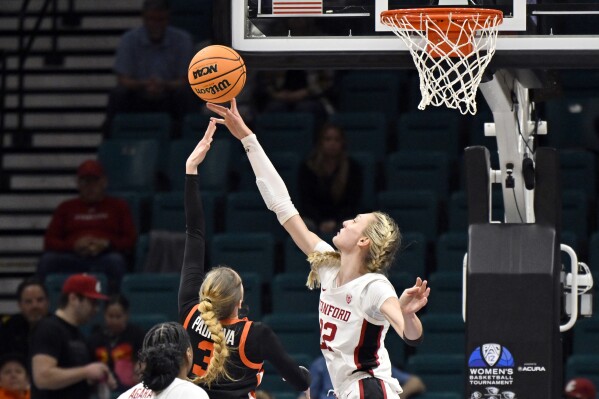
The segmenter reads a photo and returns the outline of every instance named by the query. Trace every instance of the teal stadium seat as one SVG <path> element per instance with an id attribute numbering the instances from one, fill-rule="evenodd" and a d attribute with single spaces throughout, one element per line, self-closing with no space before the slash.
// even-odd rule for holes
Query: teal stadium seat
<path id="1" fill-rule="evenodd" d="M 175 191 L 177 192 L 159 193 L 155 194 L 152 205 L 152 230 L 156 230 L 176 232 L 182 233 L 185 232 L 184 196 L 182 191 Z"/>
<path id="2" fill-rule="evenodd" d="M 152 199 L 151 195 L 147 193 L 140 193 L 132 191 L 110 191 L 110 195 L 125 200 L 129 207 L 133 221 L 135 225 L 137 232 L 146 232 L 151 226 L 151 221 L 149 216 Z"/>
<path id="3" fill-rule="evenodd" d="M 362 184 L 361 207 L 361 212 L 368 212 L 375 209 L 376 199 L 376 193 L 378 185 L 378 169 L 375 156 L 371 152 L 355 151 L 350 155 L 360 166 L 362 173 L 363 184 Z"/>
<path id="4" fill-rule="evenodd" d="M 426 274 L 426 270 L 427 238 L 422 234 L 417 232 L 405 231 L 402 234 L 402 243 L 390 270 L 391 273 L 401 272 L 405 272 L 415 277 L 425 278 Z"/>
<path id="5" fill-rule="evenodd" d="M 429 190 L 434 192 L 440 200 L 446 200 L 449 193 L 449 168 L 450 164 L 446 154 L 442 152 L 436 151 L 404 150 L 392 153 L 387 157 L 385 162 L 386 188 L 389 190 Z"/>
<path id="6" fill-rule="evenodd" d="M 392 365 L 400 368 L 401 369 L 405 369 L 406 357 L 406 348 L 407 346 L 401 337 L 395 331 L 391 325 L 385 339 L 385 346 L 388 352 Z M 401 295 L 401 291 L 399 291 L 397 295 Z"/>
<path id="7" fill-rule="evenodd" d="M 595 314 L 593 317 L 585 319 L 578 319 L 574 327 L 573 332 L 572 353 L 576 355 L 591 354 L 599 356 L 599 317 Z"/>
<path id="8" fill-rule="evenodd" d="M 586 243 L 589 230 L 589 205 L 585 192 L 580 190 L 567 190 L 562 192 L 562 230 L 574 233 L 579 241 Z"/>
<path id="9" fill-rule="evenodd" d="M 461 315 L 462 311 L 462 299 L 463 272 L 434 272 L 429 275 L 429 285 L 434 288 L 434 297 L 426 304 L 427 314 L 437 313 L 445 314 L 452 313 Z"/>
<path id="10" fill-rule="evenodd" d="M 568 381 L 573 378 L 588 378 L 593 382 L 595 386 L 599 386 L 599 355 L 595 354 L 589 354 L 585 355 L 581 354 L 570 355 L 565 366 L 565 381 Z"/>
<path id="11" fill-rule="evenodd" d="M 468 247 L 468 235 L 466 231 L 462 232 L 449 232 L 441 234 L 436 243 L 436 271 L 459 272 L 463 270 L 463 263 Z"/>
<path id="12" fill-rule="evenodd" d="M 464 398 L 464 378 L 465 360 L 463 354 L 417 354 L 409 357 L 406 366 L 406 371 L 419 376 L 423 381 L 427 389 L 427 393 L 444 392 L 452 391 Z"/>
<path id="13" fill-rule="evenodd" d="M 114 117 L 111 128 L 110 139 L 155 139 L 161 141 L 167 141 L 170 135 L 171 125 L 171 117 L 166 113 L 158 113 L 117 113 Z"/>
<path id="14" fill-rule="evenodd" d="M 400 116 L 396 126 L 397 150 L 407 150 L 440 151 L 445 153 L 450 161 L 456 161 L 460 150 L 460 122 L 459 115 L 453 112 L 445 111 L 432 110 L 427 112 L 417 111 L 410 112 Z"/>
<path id="15" fill-rule="evenodd" d="M 228 190 L 228 186 L 230 169 L 231 147 L 231 141 L 224 139 L 214 139 L 204 161 L 198 166 L 198 173 L 200 177 L 200 187 L 202 191 L 212 191 L 223 194 Z M 188 157 L 198 143 L 199 139 L 183 139 L 173 141 L 169 144 L 168 153 L 168 158 L 166 174 L 170 184 L 170 190 L 175 191 L 184 189 L 185 172 L 185 164 Z"/>
<path id="16" fill-rule="evenodd" d="M 143 329 L 146 332 L 156 324 L 162 323 L 170 321 L 168 317 L 164 314 L 160 313 L 147 313 L 139 314 L 135 313 L 129 315 L 129 323 L 136 325 Z"/>
<path id="17" fill-rule="evenodd" d="M 433 242 L 438 233 L 438 198 L 432 191 L 426 191 L 391 190 L 378 193 L 378 199 L 379 209 L 389 214 L 396 222 L 402 232 L 418 232 L 424 235 L 428 242 Z"/>
<path id="18" fill-rule="evenodd" d="M 137 240 L 135 250 L 135 257 L 133 269 L 133 273 L 139 273 L 143 272 L 144 267 L 147 257 L 149 246 L 149 234 L 139 234 Z"/>
<path id="19" fill-rule="evenodd" d="M 290 313 L 294 314 L 303 313 L 313 313 L 318 308 L 320 291 L 319 289 L 310 290 L 306 285 L 307 275 L 307 271 L 302 273 L 280 273 L 275 276 L 272 283 L 272 313 Z"/>
<path id="20" fill-rule="evenodd" d="M 452 232 L 467 232 L 468 226 L 468 210 L 466 193 L 463 191 L 458 191 L 451 194 L 448 203 L 448 230 Z M 503 197 L 502 192 L 498 190 L 494 190 L 492 193 L 492 220 L 495 221 L 503 222 L 504 218 Z"/>
<path id="21" fill-rule="evenodd" d="M 421 316 L 421 320 L 425 334 L 425 338 L 420 346 L 416 348 L 417 354 L 463 354 L 465 350 L 465 324 L 462 318 L 461 314 L 437 314 L 429 313 Z"/>
<path id="22" fill-rule="evenodd" d="M 158 170 L 158 158 L 160 143 L 156 140 L 120 139 L 105 140 L 99 147 L 98 152 L 98 159 L 104 167 L 109 183 L 109 188 L 111 192 L 116 192 L 133 191 L 139 193 L 150 193 L 154 191 L 155 185 L 155 180 Z"/>
<path id="23" fill-rule="evenodd" d="M 170 321 L 178 321 L 178 294 L 180 279 L 180 273 L 132 273 L 124 276 L 121 285 L 121 292 L 130 300 L 130 310 L 131 314 L 163 313 Z"/>
<path id="24" fill-rule="evenodd" d="M 594 201 L 596 197 L 596 175 L 597 171 L 595 155 L 591 152 L 586 150 L 569 149 L 559 151 L 559 155 L 562 190 L 579 190 L 584 191 L 587 197 L 590 201 Z"/>
<path id="25" fill-rule="evenodd" d="M 399 72 L 395 71 L 367 70 L 369 71 L 351 71 L 342 76 L 340 81 L 339 112 L 384 112 L 388 121 L 394 119 L 399 111 L 399 102 L 402 96 L 400 89 L 402 76 Z M 373 99 L 380 99 L 380 101 L 373 101 Z"/>
<path id="26" fill-rule="evenodd" d="M 366 152 L 372 154 L 377 162 L 382 162 L 387 152 L 387 116 L 382 112 L 339 112 L 330 116 L 330 120 L 333 124 L 341 126 L 345 134 L 348 151 L 352 156 L 354 152 Z"/>
<path id="27" fill-rule="evenodd" d="M 259 232 L 274 234 L 277 239 L 282 238 L 286 233 L 284 229 L 280 226 L 274 213 L 268 210 L 260 193 L 257 191 L 242 191 L 229 193 L 226 198 L 226 202 L 225 231 L 238 233 Z"/>
<path id="28" fill-rule="evenodd" d="M 591 137 L 594 133 L 594 121 L 599 111 L 599 103 L 596 98 L 579 96 L 567 96 L 548 100 L 545 105 L 545 116 L 549 130 L 546 145 L 560 149 L 577 148 L 583 148 L 595 144 L 595 138 Z"/>
<path id="29" fill-rule="evenodd" d="M 286 237 L 284 244 L 284 271 L 287 273 L 304 273 L 306 278 L 310 270 L 310 265 L 307 259 L 307 255 L 302 252 L 297 246 L 291 237 Z"/>
<path id="30" fill-rule="evenodd" d="M 245 272 L 240 272 L 240 277 L 242 278 L 244 290 L 244 307 L 248 312 L 249 318 L 253 320 L 258 320 L 262 318 L 262 304 L 263 300 L 262 289 L 262 280 L 259 273 Z"/>
<path id="31" fill-rule="evenodd" d="M 255 123 L 255 132 L 262 146 L 268 155 L 276 151 L 291 151 L 295 152 L 303 158 L 307 155 L 312 148 L 315 124 L 314 116 L 310 113 L 300 112 L 264 112 L 256 116 Z"/>
<path id="32" fill-rule="evenodd" d="M 203 136 L 210 121 L 211 115 L 207 113 L 206 114 L 197 112 L 199 113 L 189 113 L 184 116 L 182 125 L 181 138 L 185 140 L 193 140 L 197 143 Z M 229 135 L 225 136 L 229 138 Z"/>
<path id="33" fill-rule="evenodd" d="M 275 241 L 272 235 L 268 233 L 248 233 L 236 232 L 234 233 L 223 233 L 215 235 L 210 245 L 210 262 L 213 266 L 220 265 L 225 265 L 230 267 L 241 273 L 258 273 L 264 283 L 269 283 L 274 275 L 275 245 Z"/>
<path id="34" fill-rule="evenodd" d="M 263 322 L 272 328 L 279 338 L 287 352 L 306 355 L 313 359 L 321 355 L 320 344 L 320 336 L 318 314 L 318 309 L 315 307 L 312 314 L 304 313 L 300 314 L 286 313 L 274 313 L 266 315 L 263 319 Z"/>

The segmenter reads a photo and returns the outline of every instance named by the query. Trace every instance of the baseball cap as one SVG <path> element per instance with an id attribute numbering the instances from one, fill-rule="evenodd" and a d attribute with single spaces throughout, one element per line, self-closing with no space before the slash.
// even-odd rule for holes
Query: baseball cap
<path id="1" fill-rule="evenodd" d="M 93 299 L 108 300 L 109 298 L 105 295 L 101 294 L 101 284 L 94 276 L 86 274 L 75 274 L 67 278 L 62 287 L 62 293 L 74 293 Z"/>
<path id="2" fill-rule="evenodd" d="M 594 399 L 596 396 L 596 389 L 592 381 L 586 378 L 576 378 L 569 381 L 566 385 L 564 392 L 567 398 L 588 399 Z"/>
<path id="3" fill-rule="evenodd" d="M 87 160 L 80 164 L 77 171 L 77 176 L 80 177 L 86 176 L 103 177 L 104 175 L 104 170 L 101 164 L 96 160 L 91 159 Z"/>

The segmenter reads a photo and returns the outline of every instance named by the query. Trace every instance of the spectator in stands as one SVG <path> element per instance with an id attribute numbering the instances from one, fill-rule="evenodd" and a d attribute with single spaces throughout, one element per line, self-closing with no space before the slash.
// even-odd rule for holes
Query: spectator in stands
<path id="1" fill-rule="evenodd" d="M 105 273 L 109 280 L 109 291 L 114 292 L 118 291 L 120 280 L 127 270 L 126 256 L 132 252 L 136 239 L 136 233 L 130 209 L 124 200 L 106 195 L 107 180 L 100 162 L 88 159 L 79 166 L 77 173 L 78 198 L 68 200 L 60 204 L 54 213 L 45 235 L 45 251 L 40 260 L 38 267 L 38 274 L 43 280 L 49 273 L 66 273 L 99 272 Z"/>
<path id="2" fill-rule="evenodd" d="M 343 220 L 352 218 L 358 213 L 363 186 L 363 179 L 360 165 L 348 155 L 344 132 L 340 126 L 327 123 L 319 131 L 315 147 L 307 159 L 300 167 L 298 184 L 300 197 L 299 209 L 306 223 L 311 230 L 318 233 L 329 234 L 338 231 Z"/>
<path id="3" fill-rule="evenodd" d="M 127 31 L 122 37 L 117 49 L 114 68 L 118 79 L 118 86 L 110 95 L 104 129 L 106 134 L 110 135 L 110 128 L 114 114 L 126 112 L 166 112 L 172 115 L 174 124 L 180 123 L 184 114 L 189 111 L 193 100 L 197 100 L 187 84 L 187 73 L 188 65 L 193 55 L 193 45 L 191 37 L 187 32 L 169 25 L 169 9 L 167 0 L 144 0 L 142 8 L 143 26 Z"/>
<path id="4" fill-rule="evenodd" d="M 29 377 L 26 366 L 26 360 L 19 354 L 13 354 L 15 353 L 3 355 L 0 359 L 0 399 L 30 399 L 30 384 Z"/>
<path id="5" fill-rule="evenodd" d="M 49 311 L 49 300 L 47 290 L 41 280 L 34 276 L 24 280 L 19 285 L 17 289 L 17 301 L 20 312 L 5 319 L 0 327 L 0 354 L 17 353 L 27 358 L 29 354 L 29 336 L 35 325 L 44 317 L 48 315 Z"/>
<path id="6" fill-rule="evenodd" d="M 118 382 L 117 391 L 122 392 L 137 384 L 139 380 L 137 373 L 137 363 L 138 353 L 142 346 L 144 335 L 144 331 L 139 327 L 129 323 L 129 302 L 126 297 L 119 293 L 110 297 L 104 308 L 104 326 L 90 336 L 88 343 L 93 357 L 97 360 L 106 363 Z"/>
<path id="7" fill-rule="evenodd" d="M 592 381 L 586 378 L 574 378 L 567 382 L 564 392 L 564 397 L 567 399 L 596 399 L 596 390 L 595 386 Z"/>
<path id="8" fill-rule="evenodd" d="M 333 387 L 331 379 L 328 372 L 325 359 L 321 356 L 315 360 L 310 367 L 310 372 L 312 376 L 312 382 L 310 388 L 310 399 L 327 399 L 329 391 L 333 392 Z M 403 390 L 402 394 L 400 396 L 401 399 L 406 399 L 425 391 L 426 387 L 420 378 L 402 371 L 397 368 L 392 366 L 392 377 L 398 380 Z"/>
<path id="9" fill-rule="evenodd" d="M 109 299 L 100 292 L 100 283 L 95 277 L 85 274 L 75 274 L 66 279 L 63 285 L 58 308 L 55 313 L 41 320 L 32 333 L 30 356 L 33 377 L 32 398 L 89 399 L 91 392 L 91 384 L 95 385 L 101 382 L 106 382 L 111 389 L 116 388 L 116 382 L 107 365 L 101 362 L 93 362 L 85 338 L 79 328 L 86 323 L 93 317 L 97 310 L 98 301 Z"/>
<path id="10" fill-rule="evenodd" d="M 333 100 L 331 99 L 334 86 L 334 75 L 332 70 L 316 70 L 312 71 L 300 70 L 287 70 L 283 71 L 268 71 L 260 74 L 258 88 L 261 90 L 257 93 L 263 103 L 262 111 L 267 112 L 305 112 L 312 113 L 316 119 L 317 126 L 326 120 L 327 115 L 334 112 Z"/>
<path id="11" fill-rule="evenodd" d="M 161 398 L 178 399 L 208 399 L 207 393 L 200 387 L 189 381 L 187 377 L 193 366 L 193 352 L 189 336 L 184 328 L 179 323 L 169 322 L 159 324 L 151 328 L 146 335 L 143 342 L 143 348 L 140 353 L 141 375 L 142 382 L 119 396 L 119 399 Z"/>

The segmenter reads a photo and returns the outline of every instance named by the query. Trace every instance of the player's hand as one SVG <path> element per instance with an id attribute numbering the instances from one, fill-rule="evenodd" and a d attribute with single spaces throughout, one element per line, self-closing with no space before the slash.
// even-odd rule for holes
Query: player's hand
<path id="1" fill-rule="evenodd" d="M 401 310 L 403 314 L 411 314 L 415 313 L 424 307 L 427 303 L 430 292 L 430 287 L 427 287 L 427 281 L 418 277 L 414 286 L 404 290 L 399 300 Z"/>
<path id="2" fill-rule="evenodd" d="M 186 162 L 186 174 L 197 174 L 197 169 L 198 165 L 202 163 L 206 155 L 210 148 L 214 133 L 216 129 L 216 123 L 213 119 L 209 123 L 204 135 L 202 139 L 198 143 L 195 148 L 189 156 Z"/>
<path id="3" fill-rule="evenodd" d="M 95 362 L 87 365 L 84 368 L 85 375 L 87 380 L 92 383 L 97 383 L 106 380 L 110 374 L 110 371 L 107 365 L 101 362 Z"/>
<path id="4" fill-rule="evenodd" d="M 92 241 L 91 237 L 87 236 L 85 236 L 76 240 L 73 246 L 73 251 L 79 255 L 82 256 L 87 257 L 92 255 L 90 247 L 91 247 Z"/>
<path id="5" fill-rule="evenodd" d="M 222 118 L 210 118 L 220 124 L 224 124 L 235 137 L 240 140 L 254 133 L 250 130 L 247 126 L 240 115 L 238 111 L 235 98 L 231 99 L 231 107 L 227 108 L 213 103 L 207 103 L 206 105 L 208 109 L 221 117 Z"/>

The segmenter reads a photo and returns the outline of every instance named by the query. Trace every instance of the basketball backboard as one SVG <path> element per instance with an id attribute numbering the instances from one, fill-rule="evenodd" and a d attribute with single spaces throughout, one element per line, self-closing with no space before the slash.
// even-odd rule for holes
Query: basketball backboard
<path id="1" fill-rule="evenodd" d="M 393 67 L 408 68 L 413 67 L 405 45 L 385 26 L 380 22 L 380 12 L 390 9 L 426 7 L 437 2 L 425 0 L 317 0 L 308 1 L 271 0 L 230 0 L 226 4 L 230 24 L 231 46 L 241 53 L 248 64 L 255 67 L 295 68 L 361 68 Z M 470 6 L 500 9 L 504 15 L 497 42 L 497 51 L 492 65 L 503 67 L 550 68 L 593 68 L 599 66 L 599 1 L 531 0 L 469 0 Z"/>

